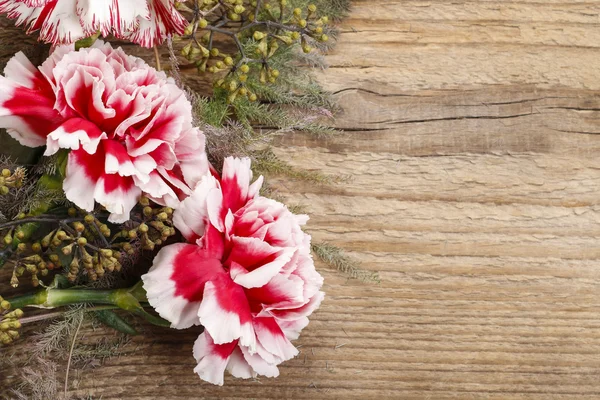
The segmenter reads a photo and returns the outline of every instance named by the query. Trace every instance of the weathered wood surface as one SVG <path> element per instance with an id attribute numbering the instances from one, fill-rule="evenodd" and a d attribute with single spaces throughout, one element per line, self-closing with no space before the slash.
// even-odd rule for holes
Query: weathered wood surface
<path id="1" fill-rule="evenodd" d="M 367 269 L 381 272 L 381 284 L 355 282 L 321 265 L 328 297 L 297 344 L 302 345 L 300 357 L 281 366 L 281 378 L 256 382 L 227 379 L 224 388 L 201 383 L 193 374 L 192 343 L 197 333 L 153 330 L 151 336 L 135 338 L 126 355 L 109 360 L 101 368 L 74 375 L 70 394 L 104 399 L 285 398 L 510 399 L 575 399 L 600 397 L 600 100 L 600 1 L 570 2 L 556 0 L 462 1 L 357 0 L 350 18 L 343 23 L 340 44 L 328 58 L 332 68 L 319 74 L 320 81 L 337 95 L 343 110 L 335 122 L 347 135 L 331 140 L 318 140 L 298 133 L 282 137 L 277 152 L 295 165 L 327 173 L 351 175 L 348 182 L 331 188 L 276 179 L 276 187 L 289 201 L 303 203 L 312 215 L 308 228 L 315 240 L 326 240 L 348 250 Z M 86 331 L 87 340 L 106 333 Z"/>

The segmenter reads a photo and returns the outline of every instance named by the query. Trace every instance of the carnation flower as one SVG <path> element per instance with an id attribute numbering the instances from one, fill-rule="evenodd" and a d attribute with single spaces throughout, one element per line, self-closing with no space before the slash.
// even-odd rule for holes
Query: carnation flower
<path id="1" fill-rule="evenodd" d="M 194 344 L 194 356 L 198 363 L 195 370 L 201 378 L 214 384 L 222 385 L 225 369 L 237 377 L 248 378 L 260 375 L 275 377 L 279 373 L 277 365 L 297 355 L 298 351 L 290 341 L 298 338 L 300 332 L 308 323 L 308 317 L 319 305 L 324 295 L 320 290 L 323 280 L 316 270 L 310 252 L 310 237 L 300 229 L 309 217 L 293 215 L 283 204 L 258 195 L 263 177 L 251 184 L 250 159 L 227 158 L 224 164 L 221 181 L 208 174 L 203 177 L 192 195 L 183 201 L 174 214 L 174 223 L 190 243 L 182 243 L 166 246 L 158 254 L 150 271 L 142 277 L 149 301 L 161 316 L 171 322 L 172 327 L 181 329 L 200 324 L 206 328 Z"/>
<path id="2" fill-rule="evenodd" d="M 72 46 L 60 46 L 37 70 L 21 51 L 9 61 L 5 70 L 5 77 L 0 76 L 0 127 L 7 128 L 9 134 L 23 145 L 31 147 L 47 145 L 45 155 L 51 155 L 62 149 L 70 149 L 63 187 L 67 198 L 81 208 L 92 212 L 96 200 L 112 213 L 110 221 L 123 222 L 129 219 L 129 214 L 143 192 L 160 203 L 174 207 L 178 205 L 179 198 L 191 194 L 191 189 L 210 168 L 204 151 L 205 141 L 203 133 L 192 126 L 192 108 L 183 91 L 177 87 L 172 79 L 150 67 L 141 59 L 127 55 L 119 48 L 115 50 L 108 44 L 98 41 L 91 47 L 72 52 Z"/>
<path id="3" fill-rule="evenodd" d="M 40 30 L 40 40 L 56 45 L 61 44 L 69 44 L 100 31 L 104 37 L 112 33 L 117 37 L 129 40 L 145 47 L 151 47 L 156 44 L 160 44 L 167 36 L 175 33 L 182 34 L 188 22 L 174 9 L 174 0 L 17 0 L 0 0 L 0 13 L 6 13 L 9 18 L 17 20 L 17 25 L 28 25 L 28 33 Z"/>

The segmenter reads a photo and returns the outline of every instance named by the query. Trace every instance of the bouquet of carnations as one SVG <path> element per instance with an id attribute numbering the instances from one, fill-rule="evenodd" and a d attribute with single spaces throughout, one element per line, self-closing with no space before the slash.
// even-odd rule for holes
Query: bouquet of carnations
<path id="1" fill-rule="evenodd" d="M 5 157 L 0 159 L 0 263 L 18 294 L 0 297 L 0 342 L 6 345 L 19 340 L 22 324 L 44 319 L 44 313 L 29 313 L 29 307 L 49 309 L 78 305 L 105 324 L 125 333 L 135 333 L 122 310 L 158 326 L 183 329 L 201 324 L 204 330 L 193 345 L 196 373 L 205 381 L 222 385 L 225 370 L 238 378 L 277 377 L 279 364 L 299 354 L 293 343 L 324 298 L 321 275 L 316 271 L 311 252 L 311 237 L 302 230 L 309 217 L 291 212 L 254 173 L 282 172 L 318 181 L 326 178 L 290 168 L 270 149 L 270 140 L 282 131 L 304 130 L 321 135 L 331 131 L 318 121 L 331 116 L 332 103 L 311 79 L 306 79 L 301 66 L 321 60 L 312 49 L 326 47 L 331 30 L 328 17 L 318 12 L 324 2 L 239 0 L 176 2 L 172 0 L 0 0 L 0 11 L 51 45 L 46 61 L 36 66 L 21 51 L 9 60 L 0 79 L 0 126 L 22 146 L 30 148 L 35 162 L 27 165 Z M 179 70 L 191 70 L 197 75 L 212 77 L 212 94 L 190 89 Z M 149 61 L 131 55 L 110 41 L 117 40 L 148 48 Z M 331 2 L 324 10 L 339 15 L 348 4 Z M 168 65 L 161 66 L 161 53 L 168 48 Z"/>

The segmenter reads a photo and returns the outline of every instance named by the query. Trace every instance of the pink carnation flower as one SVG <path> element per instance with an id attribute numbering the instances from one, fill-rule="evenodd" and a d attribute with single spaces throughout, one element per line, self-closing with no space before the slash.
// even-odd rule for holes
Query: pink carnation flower
<path id="1" fill-rule="evenodd" d="M 28 25 L 28 33 L 40 30 L 40 40 L 56 45 L 72 43 L 82 38 L 90 36 L 100 31 L 103 36 L 107 36 L 112 33 L 117 37 L 131 41 L 146 47 L 151 47 L 156 44 L 160 44 L 169 34 L 182 34 L 188 22 L 174 9 L 174 0 L 16 0 L 0 0 L 0 13 L 6 13 L 9 18 L 17 20 L 17 25 Z"/>
<path id="2" fill-rule="evenodd" d="M 62 149 L 70 149 L 63 188 L 68 199 L 81 208 L 92 212 L 96 200 L 112 213 L 110 221 L 123 223 L 143 192 L 162 204 L 176 207 L 180 199 L 192 193 L 191 189 L 210 168 L 204 151 L 205 139 L 203 133 L 192 126 L 192 108 L 183 91 L 178 88 L 172 79 L 150 67 L 141 59 L 127 55 L 119 48 L 115 50 L 107 43 L 97 42 L 93 47 L 72 52 L 72 46 L 61 46 L 37 69 L 22 53 L 18 53 L 7 64 L 4 77 L 0 76 L 0 126 L 23 145 L 33 147 L 47 145 L 45 155 L 51 155 Z"/>
<path id="3" fill-rule="evenodd" d="M 164 247 L 158 254 L 150 271 L 142 277 L 149 301 L 161 316 L 171 322 L 172 327 L 181 329 L 200 324 L 206 328 L 194 344 L 194 356 L 198 363 L 195 370 L 201 378 L 214 384 L 222 385 L 225 369 L 237 377 L 248 378 L 260 375 L 275 377 L 279 373 L 277 365 L 297 355 L 298 351 L 290 341 L 298 338 L 300 332 L 308 323 L 308 317 L 319 305 L 324 295 L 320 290 L 323 280 L 315 269 L 310 253 L 310 237 L 300 229 L 309 217 L 294 215 L 282 204 L 258 195 L 263 177 L 250 185 L 252 175 L 249 159 L 227 158 L 224 165 L 221 181 L 208 174 L 202 179 L 191 196 L 183 201 L 174 214 L 174 223 L 191 244 L 175 244 Z"/>

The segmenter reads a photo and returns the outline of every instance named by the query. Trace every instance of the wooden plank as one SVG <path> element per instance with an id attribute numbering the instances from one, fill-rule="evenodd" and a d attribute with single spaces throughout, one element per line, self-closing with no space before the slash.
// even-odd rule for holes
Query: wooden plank
<path id="1" fill-rule="evenodd" d="M 307 228 L 316 241 L 326 240 L 346 249 L 368 269 L 380 272 L 381 284 L 358 282 L 319 263 L 325 279 L 326 300 L 297 344 L 302 346 L 300 356 L 282 366 L 280 378 L 244 381 L 227 378 L 224 388 L 201 383 L 193 373 L 192 344 L 198 331 L 178 332 L 147 328 L 148 336 L 136 337 L 123 356 L 108 360 L 102 368 L 73 374 L 73 397 L 91 395 L 105 399 L 280 398 L 523 399 L 576 399 L 600 397 L 600 249 L 600 40 L 600 1 L 424 1 L 356 1 L 351 15 L 343 24 L 340 45 L 327 58 L 332 68 L 319 74 L 320 81 L 338 97 L 342 110 L 333 122 L 346 133 L 337 138 L 319 139 L 297 133 L 280 138 L 276 152 L 294 165 L 350 178 L 333 187 L 311 185 L 279 178 L 270 180 L 282 197 L 306 207 L 312 218 Z M 86 340 L 94 340 L 107 332 L 85 330 Z"/>

